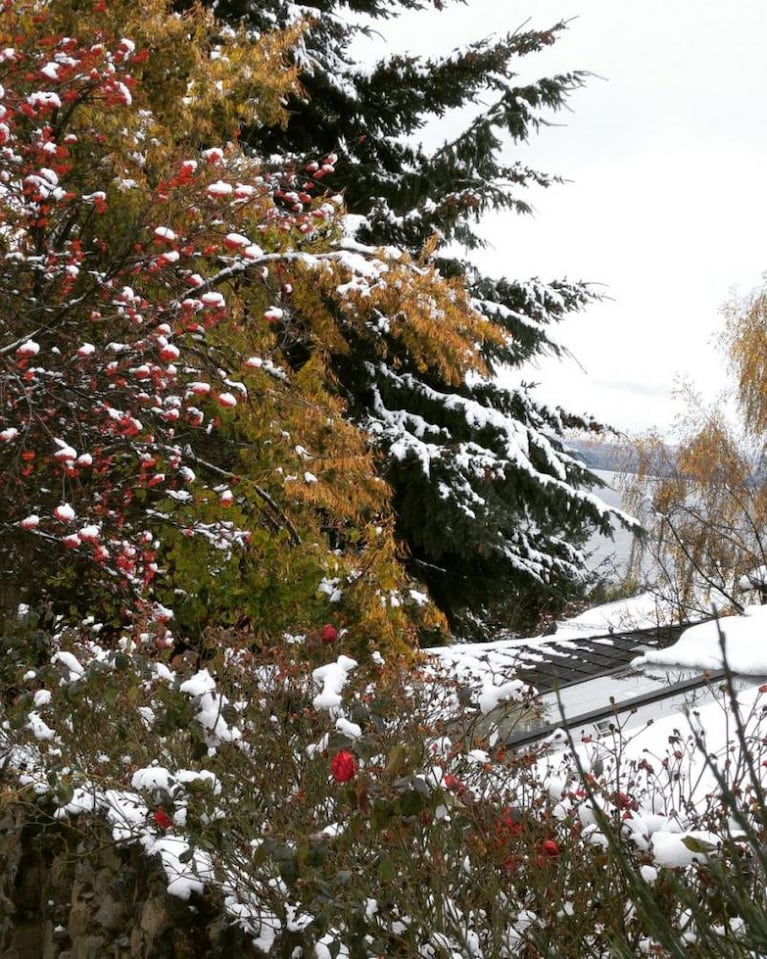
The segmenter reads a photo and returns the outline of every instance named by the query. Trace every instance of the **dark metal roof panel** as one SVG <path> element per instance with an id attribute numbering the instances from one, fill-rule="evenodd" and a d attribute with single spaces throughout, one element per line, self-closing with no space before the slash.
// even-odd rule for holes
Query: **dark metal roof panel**
<path id="1" fill-rule="evenodd" d="M 555 637 L 541 646 L 522 645 L 515 650 L 517 671 L 520 678 L 534 686 L 542 692 L 571 683 L 608 674 L 626 668 L 646 648 L 663 648 L 673 644 L 688 626 L 677 626 L 608 634 L 581 639 L 557 641 Z"/>

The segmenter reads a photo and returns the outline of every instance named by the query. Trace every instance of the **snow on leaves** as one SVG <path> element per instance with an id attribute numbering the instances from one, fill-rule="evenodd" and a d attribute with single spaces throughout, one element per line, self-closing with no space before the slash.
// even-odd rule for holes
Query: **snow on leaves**
<path id="1" fill-rule="evenodd" d="M 219 682 L 206 669 L 186 673 L 143 656 L 123 637 L 118 651 L 105 649 L 97 641 L 59 637 L 48 667 L 25 674 L 26 699 L 16 715 L 24 722 L 0 731 L 10 774 L 56 818 L 81 828 L 85 850 L 95 828 L 118 845 L 135 844 L 160 861 L 168 893 L 185 901 L 205 890 L 231 920 L 259 939 L 268 956 L 300 928 L 306 952 L 320 940 L 351 949 L 364 914 L 367 933 L 393 946 L 408 935 L 408 955 L 429 955 L 444 943 L 456 955 L 514 955 L 531 935 L 559 928 L 574 954 L 612 955 L 613 929 L 642 931 L 642 914 L 624 891 L 599 914 L 606 929 L 598 931 L 592 917 L 614 884 L 641 876 L 649 886 L 673 885 L 668 912 L 694 942 L 683 889 L 698 895 L 710 886 L 709 868 L 740 860 L 759 848 L 760 836 L 748 817 L 760 814 L 752 795 L 765 781 L 763 686 L 740 693 L 736 702 L 720 695 L 688 716 L 671 714 L 656 722 L 566 741 L 563 735 L 514 755 L 503 743 L 506 731 L 492 713 L 532 694 L 501 665 L 502 650 L 485 650 L 470 664 L 447 663 L 444 650 L 416 673 L 372 671 L 335 652 L 311 672 L 294 645 L 281 650 L 274 661 L 230 650 Z M 414 891 L 429 873 L 424 864 L 437 873 L 449 910 L 435 912 L 432 884 L 420 900 Z M 103 740 L 104 697 L 123 708 L 113 737 Z M 470 923 L 478 904 L 490 909 L 500 899 L 497 921 Z M 391 874 L 413 880 L 389 885 L 386 910 L 373 899 Z M 754 761 L 739 760 L 735 727 L 741 724 Z M 342 903 L 317 894 L 336 883 L 346 889 Z M 725 774 L 732 804 L 725 816 L 718 795 Z M 477 934 L 468 953 L 464 947 L 467 928 Z M 320 902 L 324 923 L 314 923 Z M 487 732 L 478 741 L 478 722 Z"/>
<path id="2" fill-rule="evenodd" d="M 355 565 L 364 568 L 377 597 L 376 564 L 386 559 L 389 582 L 402 578 L 385 520 L 388 499 L 363 433 L 342 421 L 344 411 L 327 364 L 328 349 L 345 348 L 345 322 L 334 315 L 336 302 L 367 324 L 371 307 L 388 286 L 375 278 L 423 287 L 424 297 L 452 299 L 437 275 L 407 261 L 389 270 L 398 253 L 349 246 L 337 228 L 343 211 L 340 197 L 325 197 L 318 183 L 337 160 L 328 155 L 315 171 L 267 170 L 229 141 L 199 151 L 189 145 L 190 115 L 200 124 L 196 143 L 210 138 L 217 122 L 202 91 L 224 72 L 241 69 L 246 50 L 280 49 L 284 41 L 231 39 L 228 58 L 200 59 L 188 44 L 142 42 L 143 20 L 111 33 L 107 11 L 97 10 L 85 27 L 65 5 L 52 4 L 41 15 L 35 0 L 26 0 L 9 10 L 1 41 L 24 35 L 24 46 L 8 55 L 1 101 L 5 134 L 0 156 L 4 272 L 0 281 L 0 360 L 4 515 L 0 548 L 30 565 L 59 552 L 108 594 L 141 596 L 138 617 L 154 619 L 161 639 L 165 621 L 153 593 L 163 581 L 167 538 L 204 542 L 220 558 L 209 560 L 215 570 L 231 552 L 249 547 L 254 522 L 276 533 L 286 530 L 293 545 L 342 532 Z M 155 75 L 150 46 L 172 74 L 188 71 L 187 103 L 172 117 L 150 82 Z M 257 483 L 232 451 L 233 423 L 244 423 L 250 443 L 265 450 Z M 260 68 L 265 102 L 292 74 Z M 354 569 L 338 562 L 334 541 L 332 561 L 317 563 L 313 584 L 330 571 L 351 578 Z M 295 416 L 298 444 L 282 440 L 281 416 Z M 293 450 L 323 450 L 308 473 Z M 174 32 L 177 20 L 158 18 L 153 28 Z M 40 95 L 45 77 L 62 105 Z M 359 562 L 368 542 L 376 563 Z M 324 439 L 333 423 L 333 442 Z"/>
<path id="3" fill-rule="evenodd" d="M 140 148 L 151 119 L 144 94 L 134 103 L 137 80 L 149 52 L 126 36 L 110 38 L 105 24 L 97 42 L 44 32 L 55 25 L 57 11 L 41 12 L 35 2 L 6 5 L 3 38 L 25 37 L 23 48 L 5 48 L 0 161 L 4 269 L 0 298 L 7 306 L 0 329 L 4 463 L 5 530 L 16 528 L 46 543 L 56 541 L 101 566 L 108 579 L 144 592 L 156 573 L 154 537 L 145 527 L 173 519 L 173 493 L 192 484 L 191 500 L 204 496 L 207 482 L 192 451 L 217 425 L 219 413 L 200 404 L 210 392 L 221 410 L 230 411 L 239 403 L 227 371 L 204 355 L 205 332 L 229 317 L 227 298 L 212 288 L 193 298 L 185 292 L 205 283 L 198 272 L 206 262 L 217 270 L 217 256 L 247 247 L 251 258 L 256 248 L 239 231 L 234 209 L 247 201 L 250 218 L 262 224 L 272 208 L 270 187 L 262 184 L 255 192 L 220 187 L 229 150 L 207 153 L 201 165 L 191 156 L 165 162 L 171 173 L 146 193 L 140 211 L 125 184 L 143 182 L 148 155 Z M 230 521 L 199 523 L 187 516 L 184 528 L 216 542 L 235 546 L 247 532 Z M 218 225 L 212 228 L 199 209 L 213 196 L 230 198 L 215 205 Z M 254 166 L 239 163 L 237 176 L 260 180 Z M 108 171 L 121 173 L 117 191 Z M 138 148 L 131 156 L 124 151 L 130 141 Z"/>

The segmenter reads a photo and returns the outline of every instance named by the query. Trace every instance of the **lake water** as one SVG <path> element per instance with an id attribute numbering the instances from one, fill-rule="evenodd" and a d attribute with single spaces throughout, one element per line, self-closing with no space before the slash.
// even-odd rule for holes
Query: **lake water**
<path id="1" fill-rule="evenodd" d="M 591 537 L 586 546 L 586 551 L 589 555 L 588 567 L 592 570 L 600 570 L 610 579 L 621 580 L 627 571 L 635 535 L 621 527 L 617 527 L 612 539 L 597 534 Z M 607 484 L 604 488 L 594 491 L 597 496 L 610 506 L 625 509 L 620 490 L 625 474 L 610 471 L 594 470 L 595 474 Z"/>

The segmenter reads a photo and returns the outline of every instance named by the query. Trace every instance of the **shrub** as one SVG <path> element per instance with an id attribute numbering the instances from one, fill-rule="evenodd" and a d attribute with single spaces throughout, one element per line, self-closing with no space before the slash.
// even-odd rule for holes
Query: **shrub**
<path id="1" fill-rule="evenodd" d="M 10 677 L 17 691 L 3 733 L 6 775 L 20 784 L 20 798 L 80 825 L 87 857 L 90 816 L 106 818 L 118 846 L 137 842 L 163 862 L 170 894 L 194 901 L 208 886 L 220 891 L 229 921 L 247 930 L 264 954 L 376 956 L 744 956 L 764 948 L 765 817 L 761 776 L 765 761 L 762 688 L 737 712 L 726 688 L 687 730 L 681 722 L 632 734 L 616 721 L 608 738 L 512 753 L 479 708 L 486 680 L 464 689 L 426 663 L 416 669 L 394 661 L 358 665 L 345 653 L 343 632 L 331 646 L 310 635 L 268 652 L 244 650 L 234 634 L 221 635 L 208 669 L 195 670 L 148 657 L 127 633 L 114 651 L 101 648 L 95 626 L 89 633 L 66 632 L 52 639 L 51 663 Z M 717 742 L 714 731 L 728 724 L 730 733 Z"/>

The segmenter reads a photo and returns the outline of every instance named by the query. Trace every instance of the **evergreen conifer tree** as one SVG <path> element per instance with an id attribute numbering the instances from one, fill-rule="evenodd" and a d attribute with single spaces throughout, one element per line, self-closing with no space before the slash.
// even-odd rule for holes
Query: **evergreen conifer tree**
<path id="1" fill-rule="evenodd" d="M 408 563 L 459 632 L 480 636 L 493 623 L 529 630 L 541 615 L 578 591 L 583 580 L 584 558 L 580 548 L 593 528 L 608 532 L 611 518 L 589 492 L 596 480 L 567 449 L 563 434 L 568 427 L 599 429 L 596 423 L 541 404 L 524 382 L 509 389 L 498 384 L 497 375 L 542 354 L 562 352 L 550 334 L 553 325 L 594 298 L 585 284 L 487 278 L 469 259 L 483 243 L 476 227 L 483 214 L 496 210 L 529 212 L 523 189 L 532 184 L 547 186 L 555 179 L 521 164 L 502 160 L 503 145 L 525 142 L 550 112 L 560 109 L 585 76 L 577 71 L 522 84 L 516 78 L 518 60 L 553 43 L 565 24 L 473 43 L 445 58 L 425 59 L 394 53 L 372 66 L 354 61 L 350 49 L 364 15 L 370 22 L 429 5 L 415 0 L 311 0 L 300 7 L 282 0 L 254 4 L 237 0 L 217 0 L 216 13 L 231 23 L 245 21 L 259 32 L 306 16 L 307 28 L 297 56 L 303 95 L 290 96 L 287 126 L 251 126 L 242 132 L 247 149 L 290 168 L 279 197 L 286 206 L 300 203 L 302 191 L 319 183 L 346 202 L 346 245 L 393 246 L 427 258 L 446 276 L 459 277 L 476 310 L 498 334 L 481 344 L 487 374 L 455 381 L 446 376 L 439 362 L 415 362 L 406 337 L 392 328 L 418 322 L 414 316 L 381 315 L 371 328 L 349 330 L 346 349 L 333 356 L 333 369 L 350 417 L 365 428 L 383 456 L 385 478 L 394 487 L 398 536 L 407 545 Z M 464 107 L 473 107 L 473 117 L 460 134 L 432 150 L 417 141 L 425 122 Z M 311 352 L 313 343 L 296 335 L 294 323 L 287 359 L 300 364 Z"/>

